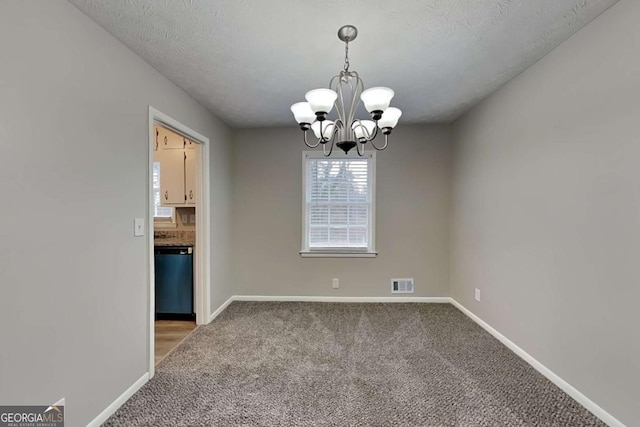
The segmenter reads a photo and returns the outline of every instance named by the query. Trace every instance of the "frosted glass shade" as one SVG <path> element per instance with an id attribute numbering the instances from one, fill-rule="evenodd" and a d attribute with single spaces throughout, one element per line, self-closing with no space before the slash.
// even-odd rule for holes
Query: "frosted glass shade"
<path id="1" fill-rule="evenodd" d="M 376 125 L 374 121 L 368 120 L 356 120 L 352 125 L 352 129 L 354 130 L 355 136 L 358 139 L 364 138 L 369 140 L 373 135 Z"/>
<path id="2" fill-rule="evenodd" d="M 295 119 L 299 124 L 306 123 L 310 124 L 314 122 L 316 118 L 315 114 L 311 108 L 308 102 L 299 102 L 291 105 L 291 111 L 293 112 Z"/>
<path id="3" fill-rule="evenodd" d="M 394 91 L 392 89 L 384 87 L 373 87 L 375 88 L 370 88 L 362 92 L 361 98 L 367 111 L 370 113 L 374 111 L 385 111 L 389 106 L 390 102 L 394 95 Z"/>
<path id="4" fill-rule="evenodd" d="M 333 121 L 329 120 L 326 120 L 322 122 L 316 121 L 312 123 L 311 128 L 318 139 L 320 138 L 320 127 L 322 123 L 322 128 L 323 138 L 327 139 L 331 139 L 334 131 L 335 125 Z"/>
<path id="5" fill-rule="evenodd" d="M 384 112 L 381 118 L 378 122 L 378 126 L 380 129 L 387 128 L 393 128 L 397 125 L 398 121 L 402 114 L 401 110 L 397 108 L 393 107 L 388 107 Z"/>
<path id="6" fill-rule="evenodd" d="M 325 113 L 329 113 L 332 109 L 335 102 L 337 98 L 337 94 L 334 90 L 323 88 L 312 90 L 306 93 L 305 98 L 308 102 L 311 108 L 314 113 L 322 112 Z"/>

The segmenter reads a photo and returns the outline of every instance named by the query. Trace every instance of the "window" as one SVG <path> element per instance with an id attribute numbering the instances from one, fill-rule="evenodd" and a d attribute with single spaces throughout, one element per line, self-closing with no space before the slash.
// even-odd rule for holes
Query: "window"
<path id="1" fill-rule="evenodd" d="M 160 162 L 153 162 L 153 188 L 154 210 L 153 214 L 154 222 L 163 222 L 174 223 L 174 215 L 175 211 L 173 207 L 165 207 L 161 206 L 160 179 Z"/>
<path id="2" fill-rule="evenodd" d="M 368 153 L 362 157 L 350 155 L 345 157 L 327 158 L 320 152 L 303 152 L 303 201 L 303 229 L 302 256 L 355 256 L 370 257 L 376 255 L 374 242 L 375 172 L 375 153 Z"/>

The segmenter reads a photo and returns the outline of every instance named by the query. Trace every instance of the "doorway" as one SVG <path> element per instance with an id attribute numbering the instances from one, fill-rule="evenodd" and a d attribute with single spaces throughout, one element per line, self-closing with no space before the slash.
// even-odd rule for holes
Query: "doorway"
<path id="1" fill-rule="evenodd" d="M 195 320 L 174 320 L 164 319 L 158 320 L 156 319 L 154 323 L 155 338 L 154 341 L 154 364 L 156 365 L 161 361 L 174 349 L 195 329 L 196 325 Z"/>
<path id="2" fill-rule="evenodd" d="M 150 377 L 154 375 L 156 363 L 182 341 L 197 325 L 207 324 L 210 316 L 209 263 L 210 240 L 209 225 L 209 139 L 150 106 L 149 111 L 149 207 L 147 216 L 148 240 L 148 328 L 148 369 Z M 167 279 L 165 268 L 173 268 L 176 259 L 183 267 L 188 259 L 190 276 L 180 276 L 179 280 Z M 161 191 L 158 184 L 164 167 L 165 181 Z"/>

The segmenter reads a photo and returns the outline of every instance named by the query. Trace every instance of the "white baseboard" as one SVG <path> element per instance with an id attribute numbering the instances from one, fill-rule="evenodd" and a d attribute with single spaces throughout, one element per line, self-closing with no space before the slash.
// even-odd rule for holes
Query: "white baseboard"
<path id="1" fill-rule="evenodd" d="M 232 297 L 232 301 L 266 301 L 289 302 L 327 302 L 350 303 L 405 303 L 409 302 L 418 303 L 450 303 L 450 297 L 357 297 L 311 296 L 276 296 L 254 295 L 236 295 Z"/>
<path id="2" fill-rule="evenodd" d="M 621 422 L 564 380 L 525 351 L 458 302 L 454 299 L 450 297 L 450 302 L 467 316 L 474 321 L 521 358 L 529 364 L 553 383 L 605 423 L 612 427 L 626 427 Z"/>
<path id="3" fill-rule="evenodd" d="M 234 295 L 227 300 L 210 315 L 207 323 L 209 323 L 212 321 L 225 310 L 230 303 L 234 301 Z"/>
<path id="4" fill-rule="evenodd" d="M 86 425 L 88 427 L 99 427 L 124 404 L 127 400 L 145 384 L 149 381 L 149 373 L 146 373 L 141 377 L 105 409 L 94 419 Z"/>

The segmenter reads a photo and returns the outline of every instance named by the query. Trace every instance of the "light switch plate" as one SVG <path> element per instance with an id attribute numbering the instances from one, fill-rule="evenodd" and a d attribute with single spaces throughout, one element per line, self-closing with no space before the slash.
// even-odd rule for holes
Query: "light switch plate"
<path id="1" fill-rule="evenodd" d="M 189 215 L 187 214 L 183 214 L 182 213 L 181 218 L 183 224 L 187 224 L 188 222 Z"/>
<path id="2" fill-rule="evenodd" d="M 189 221 L 191 224 L 195 224 L 196 222 L 196 215 L 194 214 L 190 214 L 189 217 Z"/>
<path id="3" fill-rule="evenodd" d="M 139 236 L 144 236 L 145 232 L 144 231 L 145 226 L 145 222 L 144 218 L 135 218 L 134 221 L 134 236 L 138 237 Z"/>

